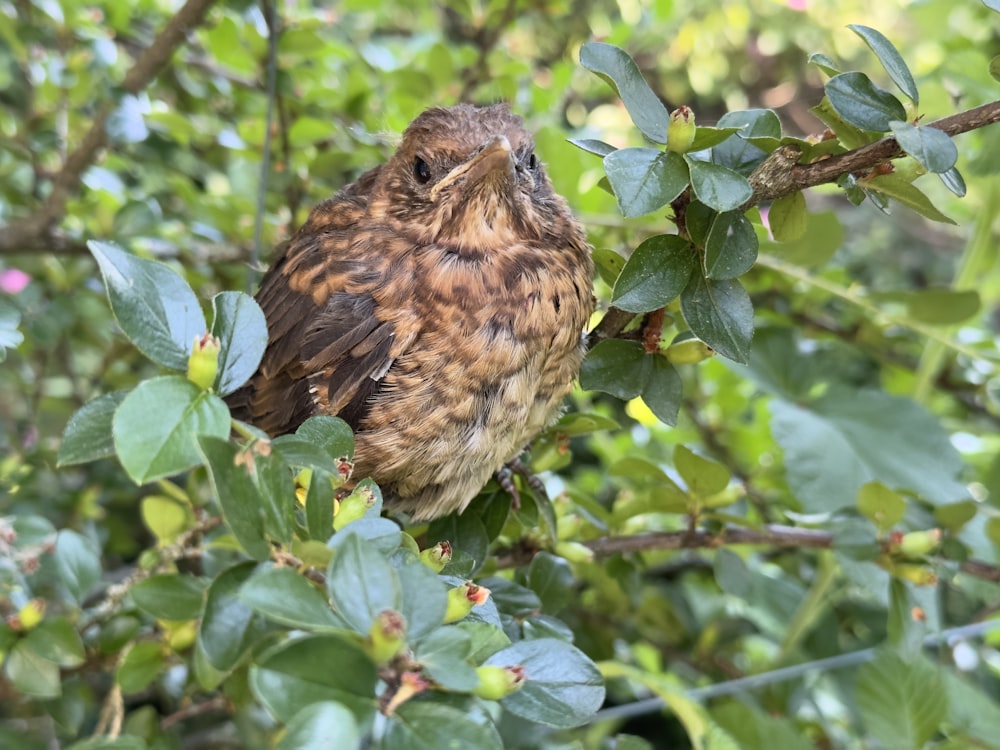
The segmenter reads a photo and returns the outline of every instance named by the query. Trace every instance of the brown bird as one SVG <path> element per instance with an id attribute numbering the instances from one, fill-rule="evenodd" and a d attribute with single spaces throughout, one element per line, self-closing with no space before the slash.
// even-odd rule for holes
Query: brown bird
<path id="1" fill-rule="evenodd" d="M 550 183 L 522 121 L 504 105 L 481 107 L 462 105 L 427 110 L 409 125 L 394 156 L 316 207 L 265 276 L 257 297 L 269 325 L 269 342 L 257 374 L 229 399 L 235 416 L 275 435 L 290 432 L 313 414 L 338 415 L 356 430 L 355 477 L 371 476 L 381 485 L 388 506 L 423 521 L 464 509 L 494 472 L 516 459 L 532 438 L 555 419 L 583 358 L 582 334 L 592 310 L 592 261 L 583 230 Z"/>

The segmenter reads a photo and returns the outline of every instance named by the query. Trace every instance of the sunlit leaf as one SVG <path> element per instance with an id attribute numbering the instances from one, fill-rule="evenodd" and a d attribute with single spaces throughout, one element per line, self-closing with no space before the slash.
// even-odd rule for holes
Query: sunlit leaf
<path id="1" fill-rule="evenodd" d="M 665 107 L 646 82 L 635 63 L 625 51 L 611 44 L 595 42 L 587 42 L 580 50 L 580 64 L 597 74 L 616 89 L 633 121 L 646 137 L 654 142 L 664 144 L 666 139 L 669 115 Z"/>

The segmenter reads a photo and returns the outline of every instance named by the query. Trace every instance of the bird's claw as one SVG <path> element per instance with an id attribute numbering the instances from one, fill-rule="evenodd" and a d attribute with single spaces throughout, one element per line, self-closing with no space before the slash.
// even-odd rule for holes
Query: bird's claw
<path id="1" fill-rule="evenodd" d="M 512 507 L 518 511 L 521 506 L 520 494 L 513 478 L 515 474 L 521 476 L 536 495 L 547 497 L 545 486 L 541 479 L 529 469 L 519 456 L 508 462 L 496 472 L 495 477 L 502 489 L 510 495 Z"/>

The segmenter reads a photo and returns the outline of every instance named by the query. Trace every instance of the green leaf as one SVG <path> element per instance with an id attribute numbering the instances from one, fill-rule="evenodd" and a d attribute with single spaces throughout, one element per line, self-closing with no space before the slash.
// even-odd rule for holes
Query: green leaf
<path id="1" fill-rule="evenodd" d="M 123 466 L 134 482 L 141 484 L 179 473 L 202 463 L 197 441 L 199 436 L 228 437 L 230 428 L 230 415 L 225 403 L 215 395 L 202 390 L 182 376 L 170 375 L 143 381 L 124 399 L 113 417 L 113 431 L 116 451 Z"/>
<path id="2" fill-rule="evenodd" d="M 627 260 L 614 250 L 598 247 L 593 249 L 592 254 L 596 268 L 601 279 L 610 286 L 613 286 Z"/>
<path id="3" fill-rule="evenodd" d="M 348 534 L 344 542 L 337 547 L 327 572 L 327 591 L 336 611 L 356 633 L 367 635 L 374 620 L 384 610 L 401 611 L 401 596 L 399 578 L 396 571 L 381 553 L 367 544 L 356 534 Z"/>
<path id="4" fill-rule="evenodd" d="M 162 546 L 173 543 L 179 535 L 190 528 L 194 523 L 194 515 L 189 505 L 172 497 L 157 495 L 148 495 L 141 500 L 140 512 L 144 523 L 156 538 L 157 543 Z"/>
<path id="5" fill-rule="evenodd" d="M 802 239 L 808 228 L 810 218 L 803 192 L 799 191 L 774 201 L 767 215 L 769 227 L 774 238 L 778 242 L 790 242 Z"/>
<path id="6" fill-rule="evenodd" d="M 130 593 L 135 603 L 139 608 L 158 619 L 173 621 L 194 620 L 200 616 L 202 609 L 206 587 L 205 581 L 190 575 L 169 574 L 153 575 L 132 587 Z"/>
<path id="7" fill-rule="evenodd" d="M 771 402 L 772 433 L 784 451 L 789 485 L 808 513 L 827 512 L 854 504 L 859 490 L 866 482 L 879 481 L 889 487 L 916 493 L 933 504 L 944 504 L 967 498 L 968 493 L 964 485 L 955 479 L 962 468 L 962 461 L 937 419 L 911 400 L 872 390 L 858 391 L 834 385 L 822 396 L 807 404 L 795 404 L 777 399 Z"/>
<path id="8" fill-rule="evenodd" d="M 344 630 L 346 625 L 331 609 L 322 591 L 296 571 L 285 567 L 265 567 L 257 569 L 246 581 L 239 590 L 239 599 L 267 618 L 288 626 L 308 630 Z"/>
<path id="9" fill-rule="evenodd" d="M 582 66 L 597 74 L 615 89 L 621 98 L 632 120 L 647 138 L 656 143 L 665 144 L 669 119 L 669 113 L 644 79 L 636 64 L 626 52 L 614 45 L 596 42 L 588 42 L 581 47 L 580 62 Z"/>
<path id="10" fill-rule="evenodd" d="M 728 211 L 716 215 L 706 238 L 704 264 L 706 277 L 715 280 L 734 279 L 749 270 L 757 260 L 759 244 L 753 226 L 741 211 Z"/>
<path id="11" fill-rule="evenodd" d="M 961 174 L 955 167 L 939 175 L 943 183 L 951 192 L 960 197 L 964 197 L 967 191 L 966 184 Z"/>
<path id="12" fill-rule="evenodd" d="M 675 199 L 689 184 L 689 171 L 687 163 L 680 154 L 644 148 L 626 148 L 615 151 L 604 158 L 604 167 L 622 213 L 626 217 L 637 217 L 659 210 Z"/>
<path id="13" fill-rule="evenodd" d="M 752 197 L 753 190 L 746 178 L 729 168 L 708 162 L 700 161 L 690 156 L 685 157 L 690 173 L 690 181 L 694 194 L 702 203 L 720 212 L 735 210 Z"/>
<path id="14" fill-rule="evenodd" d="M 492 655 L 485 663 L 490 665 L 507 666 L 523 665 L 527 679 L 521 689 L 502 699 L 501 703 L 510 712 L 527 720 L 556 727 L 565 728 L 577 726 L 587 721 L 603 703 L 605 693 L 602 675 L 591 660 L 575 647 L 557 639 L 539 639 L 518 642 Z"/>
<path id="15" fill-rule="evenodd" d="M 223 396 L 234 391 L 249 379 L 257 369 L 268 341 L 267 325 L 263 312 L 257 302 L 250 296 L 240 292 L 227 291 L 216 294 L 212 301 L 213 313 L 212 334 L 218 338 L 221 344 L 215 389 Z"/>
<path id="16" fill-rule="evenodd" d="M 830 103 L 839 115 L 848 123 L 864 130 L 882 133 L 889 131 L 891 120 L 906 121 L 906 113 L 903 106 L 895 96 L 873 83 L 864 73 L 854 71 L 836 75 L 825 84 L 825 91 Z"/>
<path id="17" fill-rule="evenodd" d="M 809 57 L 807 63 L 816 66 L 830 77 L 834 76 L 841 72 L 834 61 L 827 55 L 823 53 L 812 53 Z"/>
<path id="18" fill-rule="evenodd" d="M 988 68 L 988 71 L 991 77 L 995 80 L 1000 81 L 1000 54 L 991 58 Z M 983 0 L 988 4 L 987 0 Z"/>
<path id="19" fill-rule="evenodd" d="M 849 28 L 862 38 L 876 55 L 892 80 L 900 89 L 915 105 L 919 103 L 919 97 L 916 84 L 908 67 L 900 54 L 891 42 L 880 32 L 872 28 L 857 24 L 848 24 Z"/>
<path id="20" fill-rule="evenodd" d="M 642 400 L 658 419 L 671 426 L 676 425 L 683 394 L 683 386 L 681 378 L 671 363 L 665 356 L 655 355 L 647 355 L 647 359 L 652 360 L 652 367 L 647 381 L 641 392 Z"/>
<path id="21" fill-rule="evenodd" d="M 15 690 L 24 696 L 44 699 L 58 697 L 61 693 L 59 667 L 36 651 L 30 643 L 24 639 L 17 641 L 6 656 L 3 666 L 7 678 Z"/>
<path id="22" fill-rule="evenodd" d="M 63 529 L 58 534 L 55 545 L 55 557 L 56 567 L 62 581 L 77 603 L 81 602 L 100 580 L 101 572 L 100 552 L 98 547 L 89 539 L 69 529 Z"/>
<path id="23" fill-rule="evenodd" d="M 937 173 L 946 173 L 954 167 L 958 158 L 958 151 L 952 139 L 944 132 L 932 126 L 915 126 L 907 122 L 891 121 L 890 127 L 900 147 L 920 163 L 927 171 Z"/>
<path id="24" fill-rule="evenodd" d="M 971 679 L 964 679 L 950 671 L 943 671 L 945 687 L 948 697 L 948 722 L 958 730 L 981 741 L 985 748 L 995 742 L 1000 733 L 1000 705 L 984 692 L 981 685 L 973 684 Z"/>
<path id="25" fill-rule="evenodd" d="M 599 140 L 593 139 L 579 139 L 569 138 L 568 142 L 589 153 L 603 157 L 617 150 L 616 147 Z"/>
<path id="26" fill-rule="evenodd" d="M 652 367 L 652 361 L 648 359 L 642 345 L 637 342 L 618 339 L 609 339 L 599 343 L 589 351 L 581 369 L 580 376 L 581 387 L 588 390 L 597 390 L 605 392 L 624 400 L 628 400 L 637 397 L 646 386 Z"/>
<path id="27" fill-rule="evenodd" d="M 354 715 L 341 704 L 331 701 L 320 701 L 307 706 L 292 717 L 287 726 L 284 734 L 277 746 L 277 750 L 330 750 L 334 748 L 346 750 L 359 746 L 361 737 Z"/>
<path id="28" fill-rule="evenodd" d="M 915 186 L 896 174 L 886 174 L 875 177 L 865 181 L 864 186 L 892 198 L 924 216 L 935 221 L 952 224 L 957 223 L 945 215 L 933 205 L 927 196 Z"/>
<path id="29" fill-rule="evenodd" d="M 444 619 L 447 606 L 447 588 L 442 579 L 425 565 L 419 562 L 413 562 L 400 566 L 397 570 L 401 591 L 401 603 L 399 609 L 406 621 L 408 638 L 415 640 L 422 638 L 440 626 Z"/>
<path id="30" fill-rule="evenodd" d="M 226 525 L 246 552 L 256 560 L 269 559 L 270 547 L 264 535 L 264 522 L 263 501 L 247 465 L 258 457 L 250 451 L 242 451 L 227 440 L 218 437 L 202 436 L 198 442 L 206 461 L 216 497 Z"/>
<path id="31" fill-rule="evenodd" d="M 951 533 L 956 534 L 970 521 L 976 516 L 980 504 L 971 499 L 962 502 L 938 506 L 934 508 L 934 516 L 937 523 Z"/>
<path id="32" fill-rule="evenodd" d="M 673 455 L 675 468 L 684 480 L 689 490 L 702 498 L 708 497 L 724 490 L 728 486 L 731 476 L 729 471 L 724 465 L 698 455 L 682 444 L 676 444 Z"/>
<path id="33" fill-rule="evenodd" d="M 115 455 L 112 427 L 113 416 L 118 407 L 128 394 L 128 391 L 115 391 L 103 395 L 89 402 L 78 410 L 70 419 L 64 432 L 58 455 L 58 465 L 63 466 L 84 463 Z"/>
<path id="34" fill-rule="evenodd" d="M 326 542 L 332 533 L 332 525 L 334 514 L 334 488 L 328 473 L 314 469 L 310 480 L 305 502 L 305 517 L 309 538 L 315 540 Z"/>
<path id="35" fill-rule="evenodd" d="M 541 602 L 541 612 L 555 615 L 574 599 L 574 577 L 568 562 L 562 558 L 541 550 L 532 560 L 527 573 L 527 584 L 538 596 Z"/>
<path id="36" fill-rule="evenodd" d="M 632 253 L 615 283 L 612 295 L 612 304 L 625 311 L 640 313 L 662 308 L 679 295 L 687 283 L 695 264 L 695 251 L 689 242 L 676 235 L 654 235 L 641 243 Z"/>
<path id="37" fill-rule="evenodd" d="M 165 661 L 163 647 L 159 642 L 145 641 L 136 644 L 128 650 L 116 672 L 116 680 L 125 694 L 130 694 L 142 691 L 165 670 Z"/>
<path id="38" fill-rule="evenodd" d="M 847 149 L 856 149 L 873 142 L 879 138 L 879 134 L 873 133 L 849 123 L 845 118 L 841 116 L 831 103 L 829 96 L 824 96 L 819 104 L 808 110 L 832 130 L 843 147 Z"/>
<path id="39" fill-rule="evenodd" d="M 698 126 L 696 130 L 695 138 L 686 151 L 687 152 L 695 152 L 714 147 L 730 138 L 741 130 L 741 126 L 733 127 L 704 127 Z"/>
<path id="40" fill-rule="evenodd" d="M 737 280 L 726 280 L 716 281 L 703 278 L 700 269 L 695 269 L 687 286 L 681 295 L 681 307 L 684 317 L 694 334 L 720 354 L 733 360 L 745 364 L 748 360 L 753 332 L 753 308 L 749 296 Z"/>
<path id="41" fill-rule="evenodd" d="M 444 689 L 465 692 L 473 690 L 479 683 L 479 678 L 474 669 L 467 661 L 471 653 L 471 638 L 465 631 L 452 627 L 442 627 L 436 629 L 420 642 L 415 651 L 415 658 L 431 678 Z"/>
<path id="42" fill-rule="evenodd" d="M 596 413 L 573 412 L 562 416 L 554 426 L 550 427 L 548 431 L 571 437 L 591 434 L 598 431 L 620 429 L 620 424 L 613 419 Z"/>
<path id="43" fill-rule="evenodd" d="M 839 219 L 833 210 L 809 214 L 805 232 L 798 240 L 785 240 L 777 244 L 770 243 L 767 248 L 786 261 L 806 267 L 814 267 L 827 263 L 843 243 L 844 231 Z M 772 230 L 774 228 L 772 217 Z M 772 216 L 774 209 L 772 205 Z"/>
<path id="44" fill-rule="evenodd" d="M 340 703 L 349 708 L 361 726 L 369 721 L 375 710 L 374 692 L 377 678 L 374 664 L 358 644 L 333 635 L 312 635 L 298 638 L 279 644 L 261 655 L 251 667 L 249 683 L 253 693 L 277 719 L 286 723 L 291 722 L 300 711 L 312 704 L 328 701 Z"/>
<path id="45" fill-rule="evenodd" d="M 408 701 L 398 709 L 388 722 L 381 746 L 382 750 L 437 750 L 441 748 L 474 748 L 478 750 L 502 750 L 503 744 L 495 727 L 491 724 L 484 724 L 475 722 L 467 712 L 448 705 L 427 701 Z"/>
<path id="46" fill-rule="evenodd" d="M 919 748 L 936 734 L 947 713 L 947 697 L 941 677 L 941 671 L 921 656 L 908 662 L 888 650 L 881 650 L 875 659 L 858 670 L 856 689 L 856 703 L 868 732 L 887 747 L 900 748 Z"/>
<path id="47" fill-rule="evenodd" d="M 329 475 L 336 475 L 338 471 L 338 465 L 336 461 L 324 447 L 297 435 L 286 434 L 273 439 L 271 443 L 273 449 L 279 453 L 286 464 L 292 467 L 319 470 Z"/>
<path id="48" fill-rule="evenodd" d="M 878 481 L 870 481 L 860 487 L 857 497 L 857 507 L 859 512 L 871 521 L 883 532 L 890 529 L 901 521 L 906 511 L 906 502 L 901 496 Z"/>
<path id="49" fill-rule="evenodd" d="M 453 550 L 464 552 L 474 561 L 473 573 L 479 570 L 486 561 L 488 554 L 489 538 L 482 520 L 479 516 L 469 513 L 454 514 L 454 513 L 431 522 L 427 532 L 427 543 L 430 547 L 441 541 L 447 541 L 451 543 Z"/>
<path id="50" fill-rule="evenodd" d="M 767 157 L 768 152 L 750 140 L 754 138 L 781 139 L 781 126 L 780 121 L 772 110 L 761 109 L 726 112 L 718 121 L 718 127 L 739 128 L 738 138 L 729 139 L 712 150 L 712 162 L 722 167 L 726 167 L 743 176 L 747 176 Z"/>
<path id="51" fill-rule="evenodd" d="M 217 576 L 208 589 L 198 635 L 198 642 L 206 658 L 213 667 L 224 672 L 235 668 L 253 646 L 267 631 L 267 624 L 240 595 L 241 586 L 255 573 L 256 565 L 251 562 L 244 562 L 227 569 Z"/>
<path id="52" fill-rule="evenodd" d="M 47 617 L 29 632 L 26 639 L 31 650 L 40 657 L 64 668 L 76 668 L 84 663 L 86 655 L 81 636 L 67 617 Z"/>
<path id="53" fill-rule="evenodd" d="M 353 433 L 349 425 L 343 420 L 337 417 L 318 415 L 309 418 L 299 426 L 295 433 L 296 437 L 306 440 L 320 446 L 333 458 L 353 456 L 354 448 L 354 440 Z"/>
<path id="54" fill-rule="evenodd" d="M 188 356 L 195 338 L 203 335 L 208 329 L 197 299 L 188 285 L 179 275 L 163 264 L 142 259 L 106 242 L 88 241 L 88 247 L 97 261 L 104 279 L 112 310 L 124 333 L 143 354 L 162 366 L 182 371 L 186 370 Z"/>

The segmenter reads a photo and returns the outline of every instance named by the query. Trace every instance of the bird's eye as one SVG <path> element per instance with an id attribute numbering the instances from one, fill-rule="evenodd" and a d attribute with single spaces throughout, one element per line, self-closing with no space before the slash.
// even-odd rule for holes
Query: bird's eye
<path id="1" fill-rule="evenodd" d="M 425 184 L 431 180 L 431 172 L 428 164 L 421 158 L 417 157 L 414 162 L 414 175 L 419 183 Z"/>
<path id="2" fill-rule="evenodd" d="M 538 167 L 538 161 L 536 156 L 534 152 L 532 152 L 529 157 L 528 162 L 528 168 L 533 171 Z"/>

